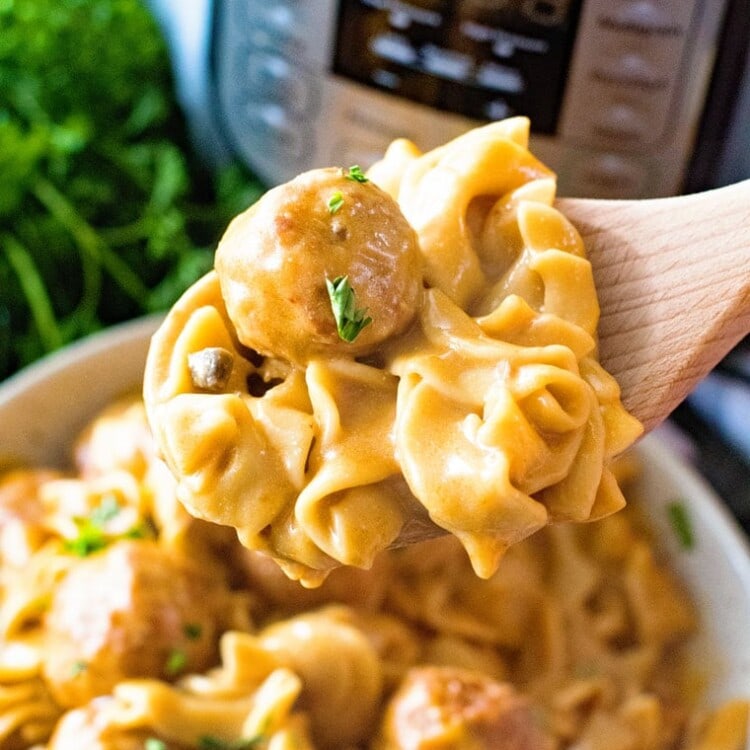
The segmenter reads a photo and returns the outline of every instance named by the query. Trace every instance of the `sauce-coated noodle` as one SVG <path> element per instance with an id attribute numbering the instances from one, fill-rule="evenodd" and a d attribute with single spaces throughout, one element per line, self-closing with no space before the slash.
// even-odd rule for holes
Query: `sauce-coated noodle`
<path id="1" fill-rule="evenodd" d="M 514 118 L 479 128 L 423 155 L 410 142 L 396 141 L 364 180 L 344 169 L 317 169 L 273 190 L 231 224 L 217 249 L 215 269 L 184 294 L 154 337 L 146 370 L 143 396 L 159 449 L 179 483 L 178 497 L 194 516 L 235 528 L 244 546 L 270 554 L 289 576 L 315 587 L 339 564 L 369 568 L 382 549 L 432 523 L 458 537 L 479 576 L 491 577 L 506 549 L 552 522 L 597 520 L 621 508 L 625 502 L 607 466 L 640 435 L 641 425 L 622 408 L 617 384 L 596 361 L 596 330 L 599 311 L 591 268 L 576 230 L 553 206 L 555 176 L 528 151 L 528 120 Z M 340 332 L 327 285 L 345 278 L 354 292 L 347 312 L 358 327 L 351 341 Z M 189 366 L 200 355 L 210 371 L 203 377 Z M 214 365 L 217 350 L 232 367 Z"/>

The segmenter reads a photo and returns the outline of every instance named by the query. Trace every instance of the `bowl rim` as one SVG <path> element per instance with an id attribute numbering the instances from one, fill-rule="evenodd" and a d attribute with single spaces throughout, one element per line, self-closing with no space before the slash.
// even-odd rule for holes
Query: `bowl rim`
<path id="1" fill-rule="evenodd" d="M 103 352 L 112 348 L 149 339 L 165 316 L 161 312 L 135 318 L 131 320 L 111 325 L 89 334 L 43 356 L 15 372 L 0 383 L 0 410 L 8 403 L 44 381 L 69 368 L 80 367 L 80 361 L 96 358 Z"/>

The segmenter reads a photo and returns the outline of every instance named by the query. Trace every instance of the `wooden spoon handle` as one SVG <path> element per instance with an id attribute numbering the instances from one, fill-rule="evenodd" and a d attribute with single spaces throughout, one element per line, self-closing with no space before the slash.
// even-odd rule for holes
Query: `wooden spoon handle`
<path id="1" fill-rule="evenodd" d="M 750 329 L 750 180 L 727 187 L 693 195 L 638 201 L 614 201 L 563 199 L 556 204 L 582 234 L 593 269 L 601 306 L 599 333 L 601 363 L 620 382 L 625 406 L 650 430 L 664 419 Z"/>

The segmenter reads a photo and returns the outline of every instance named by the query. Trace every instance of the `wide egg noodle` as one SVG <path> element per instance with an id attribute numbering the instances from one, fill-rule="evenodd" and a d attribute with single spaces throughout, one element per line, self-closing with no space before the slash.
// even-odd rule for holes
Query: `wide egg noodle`
<path id="1" fill-rule="evenodd" d="M 424 155 L 410 141 L 396 141 L 368 175 L 394 198 L 416 232 L 424 262 L 425 289 L 410 329 L 381 343 L 363 359 L 339 353 L 295 363 L 249 352 L 242 345 L 223 302 L 217 272 L 210 273 L 184 294 L 154 338 L 146 367 L 144 397 L 157 442 L 178 483 L 178 496 L 194 516 L 234 527 L 245 545 L 273 556 L 288 575 L 314 587 L 338 564 L 370 567 L 376 554 L 424 518 L 459 537 L 480 577 L 492 575 L 506 549 L 549 523 L 598 519 L 620 509 L 625 502 L 606 465 L 636 439 L 642 428 L 622 407 L 618 385 L 598 364 L 596 337 L 599 310 L 591 267 L 576 229 L 554 208 L 555 176 L 528 151 L 529 122 L 524 118 L 512 118 L 471 131 Z M 209 346 L 231 351 L 235 365 L 229 382 L 218 392 L 209 392 L 192 383 L 187 357 Z"/>
<path id="2" fill-rule="evenodd" d="M 491 183 L 483 172 L 497 173 L 504 157 L 513 171 L 521 163 L 515 149 L 527 146 L 522 122 L 512 127 L 512 155 L 496 156 L 498 127 L 473 132 L 404 166 L 404 148 L 397 151 L 398 167 L 389 172 L 381 163 L 373 171 L 387 174 L 407 217 L 419 216 L 425 205 L 440 205 L 436 193 L 451 195 L 461 215 L 435 211 L 425 221 L 415 219 L 423 253 L 444 260 L 445 277 L 434 277 L 437 288 L 429 292 L 419 318 L 429 353 L 420 356 L 411 341 L 404 356 L 396 356 L 392 367 L 400 376 L 396 445 L 408 483 L 437 524 L 457 535 L 468 551 L 478 575 L 489 576 L 506 548 L 550 521 L 586 521 L 618 510 L 625 502 L 603 463 L 637 437 L 641 427 L 621 407 L 617 386 L 595 362 L 598 306 L 591 268 L 576 229 L 550 205 L 554 197 L 549 175 L 542 175 L 513 189 L 515 177 Z M 466 314 L 453 301 L 483 311 L 473 327 Z M 460 154 L 471 149 L 474 159 L 463 159 L 458 168 L 451 148 L 461 142 Z M 469 222 L 469 205 L 480 200 L 488 204 L 483 217 L 476 212 Z M 444 255 L 446 236 L 461 255 Z M 401 174 L 401 185 L 394 189 L 393 174 Z M 486 269 L 493 270 L 497 280 L 490 284 Z"/>
<path id="3" fill-rule="evenodd" d="M 155 338 L 147 371 L 145 394 L 163 456 L 178 480 L 178 496 L 194 516 L 235 527 L 245 546 L 269 552 L 290 576 L 317 586 L 325 572 L 340 562 L 369 568 L 376 553 L 392 542 L 404 525 L 407 504 L 416 504 L 400 476 L 391 436 L 397 380 L 385 371 L 347 360 L 315 360 L 304 370 L 271 364 L 253 365 L 233 337 L 214 274 L 209 274 L 182 297 Z M 233 352 L 234 368 L 225 393 L 209 393 L 193 386 L 187 367 L 187 354 L 215 345 Z M 263 367 L 282 378 L 259 397 L 248 393 L 247 378 L 264 376 Z M 170 357 L 157 356 L 166 349 Z"/>
<path id="4" fill-rule="evenodd" d="M 313 361 L 307 368 L 306 377 L 317 425 L 319 425 L 318 438 L 309 458 L 311 478 L 297 499 L 295 515 L 316 543 L 333 558 L 347 564 L 370 568 L 375 555 L 396 538 L 405 520 L 397 488 L 399 471 L 390 434 L 395 414 L 395 395 L 397 380 L 393 375 L 372 367 L 345 360 Z M 401 495 L 409 495 L 404 486 Z"/>
<path id="5" fill-rule="evenodd" d="M 397 200 L 405 216 L 417 233 L 425 262 L 425 279 L 429 285 L 439 288 L 458 304 L 464 308 L 486 287 L 488 280 L 483 271 L 479 252 L 473 237 L 468 218 L 471 201 L 492 196 L 502 196 L 535 179 L 552 177 L 552 172 L 534 157 L 528 150 L 529 121 L 525 118 L 510 118 L 468 132 L 445 145 L 413 159 L 410 163 L 392 171 L 403 174 L 397 189 Z M 391 151 L 390 156 L 405 160 L 401 153 Z M 376 180 L 378 171 L 388 171 L 385 167 L 374 166 Z"/>

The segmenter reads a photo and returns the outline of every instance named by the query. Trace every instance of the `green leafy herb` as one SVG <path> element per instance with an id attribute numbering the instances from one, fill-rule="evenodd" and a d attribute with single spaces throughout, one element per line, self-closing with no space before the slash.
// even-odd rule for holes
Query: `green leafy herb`
<path id="1" fill-rule="evenodd" d="M 326 277 L 326 284 L 339 336 L 343 341 L 353 342 L 364 328 L 372 322 L 372 318 L 366 315 L 366 309 L 357 309 L 355 302 L 355 293 L 348 280 L 348 276 L 340 276 L 331 281 Z"/>
<path id="2" fill-rule="evenodd" d="M 329 213 L 334 214 L 340 210 L 344 203 L 344 199 L 343 195 L 341 191 L 336 191 L 330 197 L 327 204 Z"/>
<path id="3" fill-rule="evenodd" d="M 119 514 L 122 508 L 117 499 L 114 495 L 105 495 L 87 517 L 73 519 L 77 528 L 77 534 L 74 538 L 65 540 L 64 545 L 65 550 L 80 557 L 86 557 L 107 547 L 110 543 L 122 539 L 138 539 L 151 538 L 155 537 L 155 532 L 148 520 L 143 520 L 126 531 L 119 534 L 109 533 L 106 528 L 107 524 Z"/>
<path id="4" fill-rule="evenodd" d="M 198 746 L 200 750 L 251 750 L 264 741 L 264 737 L 260 736 L 248 739 L 242 739 L 234 741 L 227 741 L 211 735 L 207 735 L 199 738 Z"/>
<path id="5" fill-rule="evenodd" d="M 174 676 L 184 670 L 187 664 L 187 655 L 182 649 L 174 648 L 169 653 L 165 666 L 165 670 L 168 675 Z"/>
<path id="6" fill-rule="evenodd" d="M 121 535 L 121 538 L 126 539 L 135 539 L 133 540 L 154 538 L 156 535 L 154 528 L 148 520 L 142 520 L 142 521 L 130 528 Z"/>
<path id="7" fill-rule="evenodd" d="M 91 522 L 97 526 L 102 527 L 117 516 L 122 509 L 116 497 L 111 494 L 103 496 L 99 505 L 90 513 L 89 518 Z"/>
<path id="8" fill-rule="evenodd" d="M 76 538 L 64 540 L 64 549 L 72 554 L 81 557 L 86 557 L 105 548 L 109 544 L 109 539 L 100 526 L 96 525 L 89 519 L 76 519 L 78 530 Z"/>
<path id="9" fill-rule="evenodd" d="M 202 626 L 197 623 L 186 623 L 183 627 L 183 632 L 188 640 L 197 640 L 201 637 L 202 633 Z"/>
<path id="10" fill-rule="evenodd" d="M 165 742 L 157 738 L 152 737 L 145 740 L 144 746 L 144 750 L 167 750 L 167 746 Z"/>
<path id="11" fill-rule="evenodd" d="M 65 540 L 64 547 L 67 551 L 80 557 L 85 557 L 106 547 L 111 542 L 103 527 L 120 512 L 120 506 L 116 498 L 112 495 L 105 495 L 97 507 L 92 510 L 88 517 L 74 519 L 77 527 L 77 536 L 72 539 Z"/>
<path id="12" fill-rule="evenodd" d="M 360 183 L 366 183 L 370 181 L 363 172 L 359 165 L 352 165 L 347 171 L 345 175 L 346 178 Z"/>
<path id="13" fill-rule="evenodd" d="M 236 163 L 211 174 L 192 150 L 174 88 L 168 45 L 144 0 L 0 0 L 0 380 L 48 352 L 105 326 L 148 312 L 166 310 L 192 282 L 212 267 L 212 249 L 231 218 L 257 198 L 264 187 Z"/>
<path id="14" fill-rule="evenodd" d="M 71 677 L 76 677 L 85 671 L 88 667 L 88 663 L 84 660 L 79 659 L 75 661 L 71 667 Z"/>
<path id="15" fill-rule="evenodd" d="M 674 531 L 680 544 L 684 549 L 689 550 L 693 548 L 695 544 L 695 539 L 691 520 L 686 507 L 682 502 L 672 502 L 667 507 L 668 516 Z"/>

